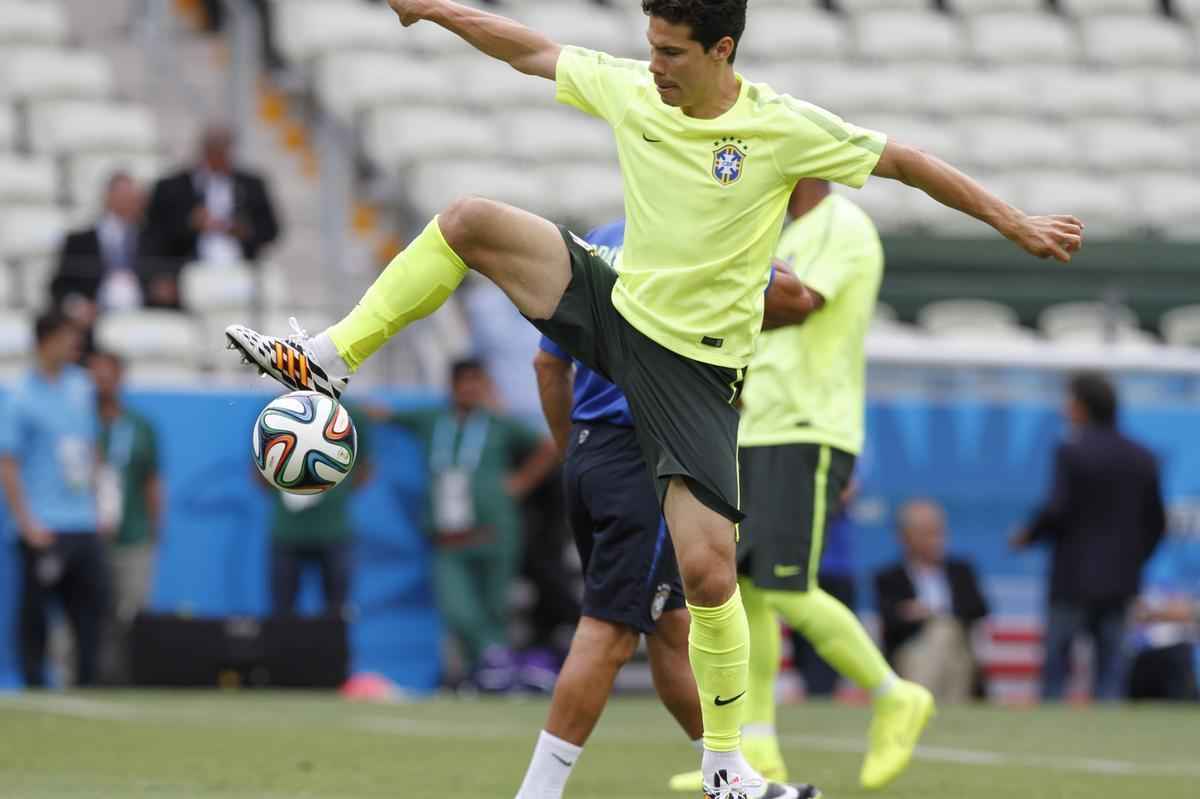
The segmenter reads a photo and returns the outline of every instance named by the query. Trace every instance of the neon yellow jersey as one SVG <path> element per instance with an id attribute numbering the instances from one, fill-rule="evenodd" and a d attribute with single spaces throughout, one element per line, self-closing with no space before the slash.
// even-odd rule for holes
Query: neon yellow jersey
<path id="1" fill-rule="evenodd" d="M 738 369 L 748 364 L 761 323 L 769 261 L 783 222 L 789 196 L 798 178 L 819 177 L 860 188 L 874 168 L 886 144 L 884 135 L 853 126 L 826 111 L 740 77 L 740 94 L 734 106 L 718 119 L 695 119 L 661 101 L 646 62 L 622 59 L 578 47 L 564 47 L 557 66 L 557 100 L 607 121 L 614 130 L 624 185 L 627 232 L 613 300 L 616 308 L 635 328 L 670 350 L 695 360 Z"/>
<path id="2" fill-rule="evenodd" d="M 861 452 L 864 435 L 865 367 L 864 342 L 881 283 L 884 260 L 879 234 L 867 214 L 845 197 L 833 193 L 811 211 L 785 228 L 775 256 L 789 265 L 800 280 L 825 298 L 825 305 L 802 324 L 765 332 L 759 337 L 745 383 L 739 439 L 740 446 L 770 446 L 795 443 L 819 443 L 856 455 Z"/>

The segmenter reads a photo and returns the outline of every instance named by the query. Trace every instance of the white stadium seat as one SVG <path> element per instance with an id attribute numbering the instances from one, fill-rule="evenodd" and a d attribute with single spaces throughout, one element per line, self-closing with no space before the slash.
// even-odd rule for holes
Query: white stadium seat
<path id="1" fill-rule="evenodd" d="M 1137 330 L 1139 325 L 1136 313 L 1129 307 L 1122 305 L 1109 305 L 1099 302 L 1067 302 L 1049 306 L 1039 314 L 1038 326 L 1044 334 L 1051 338 L 1067 338 L 1091 332 L 1102 332 L 1111 328 L 1126 330 Z"/>
<path id="2" fill-rule="evenodd" d="M 0 206 L 15 204 L 44 205 L 54 205 L 58 194 L 58 174 L 54 163 L 51 159 L 34 157 L 29 158 L 0 154 Z"/>
<path id="3" fill-rule="evenodd" d="M 932 333 L 942 335 L 966 331 L 995 331 L 999 329 L 1012 328 L 1019 326 L 1017 314 L 1008 306 L 994 301 L 974 299 L 956 299 L 934 302 L 922 307 L 917 315 L 917 320 L 921 327 Z"/>
<path id="4" fill-rule="evenodd" d="M 316 74 L 315 86 L 318 99 L 326 109 L 348 122 L 361 113 L 372 109 L 395 106 L 439 104 L 456 97 L 456 78 L 444 65 L 436 65 L 393 54 L 381 53 L 339 53 L 321 58 Z"/>
<path id="5" fill-rule="evenodd" d="M 510 144 L 507 155 L 538 163 L 564 160 L 597 161 L 605 163 L 609 169 L 617 170 L 616 149 L 612 131 L 608 125 L 585 115 L 568 113 L 558 110 L 539 110 L 515 114 L 501 120 L 505 130 L 504 139 Z"/>
<path id="6" fill-rule="evenodd" d="M 366 152 L 375 164 L 386 171 L 442 158 L 502 156 L 506 145 L 500 124 L 491 115 L 463 110 L 435 108 L 391 108 L 370 112 L 366 118 L 364 141 Z"/>
<path id="7" fill-rule="evenodd" d="M 1144 76 L 1147 102 L 1151 112 L 1162 117 L 1175 120 L 1193 120 L 1200 121 L 1200 82 L 1194 70 L 1165 70 L 1148 72 Z M 1196 147 L 1200 150 L 1200 141 Z"/>
<path id="8" fill-rule="evenodd" d="M 1079 68 L 1051 68 L 1032 71 L 1035 76 L 1033 96 L 1037 111 L 1048 116 L 1058 117 L 1064 122 L 1076 122 L 1082 117 L 1110 117 L 1125 116 L 1140 118 L 1147 114 L 1147 94 L 1144 82 L 1135 70 L 1099 70 Z"/>
<path id="9" fill-rule="evenodd" d="M 922 221 L 918 209 L 914 203 L 912 189 L 896 181 L 886 180 L 868 180 L 862 189 L 856 190 L 840 186 L 836 189 L 861 207 L 870 217 L 880 231 L 884 233 L 894 233 L 913 230 L 919 227 Z"/>
<path id="10" fill-rule="evenodd" d="M 807 9 L 763 8 L 748 15 L 746 31 L 738 47 L 738 65 L 747 60 L 793 62 L 804 60 L 841 60 L 849 50 L 849 34 L 845 23 L 839 16 L 813 8 Z"/>
<path id="11" fill-rule="evenodd" d="M 46 44 L 51 45 L 64 43 L 68 35 L 67 16 L 61 4 L 50 0 L 31 2 L 27 0 L 0 0 L 0 45 Z"/>
<path id="12" fill-rule="evenodd" d="M 875 13 L 887 11 L 913 11 L 917 12 L 927 10 L 933 6 L 931 0 L 835 0 L 836 7 L 852 15 Z"/>
<path id="13" fill-rule="evenodd" d="M 622 178 L 619 170 L 614 163 L 607 165 L 564 165 L 549 172 L 548 177 L 556 194 L 555 218 L 579 226 L 580 230 L 598 226 L 622 217 L 624 213 L 624 199 Z"/>
<path id="14" fill-rule="evenodd" d="M 474 54 L 468 57 L 438 62 L 438 69 L 445 69 L 454 80 L 454 92 L 447 96 L 455 103 L 465 103 L 481 108 L 493 109 L 508 114 L 515 108 L 526 107 L 555 108 L 564 113 L 581 113 L 556 103 L 554 82 L 528 76 L 500 64 L 498 69 L 494 61 Z"/>
<path id="15" fill-rule="evenodd" d="M 1075 62 L 1080 55 L 1080 42 L 1075 29 L 1062 19 L 1045 13 L 996 13 L 970 17 L 965 22 L 971 57 L 984 62 L 1019 65 Z"/>
<path id="16" fill-rule="evenodd" d="M 951 163 L 961 163 L 964 157 L 964 150 L 960 132 L 953 126 L 933 121 L 927 118 L 908 115 L 877 115 L 866 113 L 855 118 L 855 124 L 885 133 L 890 138 L 903 143 L 916 146 Z"/>
<path id="17" fill-rule="evenodd" d="M 1172 8 L 1182 17 L 1195 23 L 1200 23 L 1200 0 L 1172 0 Z"/>
<path id="18" fill-rule="evenodd" d="M 451 201 L 466 195 L 478 195 L 517 206 L 535 213 L 544 213 L 555 204 L 554 188 L 550 183 L 547 173 L 530 166 L 511 166 L 503 163 L 452 158 L 447 160 L 424 162 L 412 172 L 410 196 L 420 217 L 427 218 L 446 207 Z"/>
<path id="19" fill-rule="evenodd" d="M 815 67 L 804 71 L 804 94 L 799 98 L 833 111 L 852 123 L 861 113 L 906 113 L 912 111 L 918 102 L 923 71 L 902 68 L 900 64 L 887 67 Z"/>
<path id="20" fill-rule="evenodd" d="M 67 227 L 65 212 L 55 207 L 49 206 L 12 206 L 4 209 L 0 216 L 0 259 L 23 259 L 49 256 L 57 251 Z"/>
<path id="21" fill-rule="evenodd" d="M 7 151 L 13 149 L 16 143 L 17 133 L 17 123 L 15 114 L 12 107 L 6 103 L 0 102 L 0 151 Z"/>
<path id="22" fill-rule="evenodd" d="M 96 343 L 102 348 L 113 351 L 132 362 L 152 362 L 188 366 L 197 364 L 197 327 L 190 318 L 179 312 L 159 310 L 139 310 L 137 311 L 111 312 L 100 317 L 95 328 Z"/>
<path id="23" fill-rule="evenodd" d="M 36 100 L 63 99 L 102 99 L 113 94 L 115 86 L 115 75 L 109 60 L 99 53 L 80 50 L 66 50 L 47 48 L 30 48 L 7 53 L 0 52 L 0 82 L 8 96 L 19 99 Z"/>
<path id="24" fill-rule="evenodd" d="M 30 112 L 30 144 L 36 152 L 65 155 L 86 152 L 127 153 L 150 152 L 155 149 L 158 139 L 157 126 L 153 113 L 142 105 L 77 101 L 38 103 Z"/>
<path id="25" fill-rule="evenodd" d="M 1072 213 L 1086 222 L 1088 235 L 1093 241 L 1114 238 L 1121 238 L 1140 232 L 1141 224 L 1138 217 L 1135 197 L 1117 182 L 1088 174 L 1039 171 L 1023 176 L 1025 197 L 1024 210 L 1035 214 L 1058 213 Z"/>
<path id="26" fill-rule="evenodd" d="M 10 306 L 21 304 L 18 289 L 13 278 L 12 270 L 8 264 L 0 262 L 0 308 L 8 309 Z"/>
<path id="27" fill-rule="evenodd" d="M 1007 171 L 1043 167 L 1062 169 L 1074 166 L 1079 158 L 1078 145 L 1067 128 L 1024 118 L 978 117 L 961 120 L 958 124 L 964 152 L 963 162 L 990 171 Z"/>
<path id="28" fill-rule="evenodd" d="M 404 50 L 403 40 L 411 37 L 401 27 L 395 14 L 385 4 L 348 3 L 337 0 L 306 0 L 302 2 L 276 2 L 277 12 L 278 43 L 282 54 L 299 65 L 324 54 L 340 52 L 389 51 L 395 52 Z M 430 25 L 416 25 L 411 30 L 427 27 L 437 27 Z"/>
<path id="29" fill-rule="evenodd" d="M 1123 66 L 1156 65 L 1172 65 L 1183 66 L 1193 63 L 1196 58 L 1196 42 L 1194 36 L 1181 24 L 1161 17 L 1123 15 L 1087 18 L 1080 21 L 1084 56 L 1089 62 L 1100 65 Z"/>
<path id="30" fill-rule="evenodd" d="M 1200 347 L 1200 305 L 1189 305 L 1173 309 L 1163 314 L 1158 325 L 1168 345 L 1187 347 Z"/>
<path id="31" fill-rule="evenodd" d="M 163 161 L 159 156 L 147 153 L 114 154 L 110 153 L 84 153 L 69 158 L 66 163 L 67 195 L 70 202 L 81 215 L 94 215 L 102 208 L 107 184 L 112 175 L 119 171 L 128 173 L 148 192 L 154 181 L 163 173 Z"/>
<path id="32" fill-rule="evenodd" d="M 1046 0 L 949 0 L 948 5 L 953 12 L 964 16 L 972 16 L 997 13 L 1037 13 L 1045 10 L 1047 6 Z"/>
<path id="33" fill-rule="evenodd" d="M 0 314 L 0 368 L 9 367 L 6 371 L 11 375 L 12 367 L 25 362 L 34 349 L 33 319 L 30 314 L 5 308 L 4 314 Z"/>
<path id="34" fill-rule="evenodd" d="M 1089 168 L 1111 171 L 1165 170 L 1189 164 L 1195 150 L 1182 132 L 1163 125 L 1129 120 L 1090 120 L 1076 124 L 1072 138 L 1082 144 L 1083 162 Z"/>
<path id="35" fill-rule="evenodd" d="M 1142 220 L 1166 239 L 1200 242 L 1200 172 L 1194 171 L 1191 175 L 1178 171 L 1156 174 L 1139 173 L 1132 183 L 1132 188 Z"/>
<path id="36" fill-rule="evenodd" d="M 48 306 L 50 298 L 49 286 L 57 270 L 57 254 L 56 250 L 32 257 L 16 260 L 14 264 L 14 288 L 18 290 L 18 304 L 33 311 L 41 311 Z"/>
<path id="37" fill-rule="evenodd" d="M 986 114 L 999 115 L 1022 115 L 1030 113 L 1033 82 L 1027 70 L 1017 69 L 939 69 L 927 71 L 924 80 L 924 89 L 918 99 L 920 110 L 947 116 L 962 116 Z"/>
<path id="38" fill-rule="evenodd" d="M 256 277 L 251 265 L 238 263 L 215 263 L 193 262 L 184 266 L 180 274 L 180 293 L 183 306 L 190 311 L 201 313 L 230 309 L 243 311 L 253 307 L 256 291 Z"/>
<path id="39" fill-rule="evenodd" d="M 615 56 L 645 58 L 649 49 L 644 36 L 645 17 L 636 29 L 629 15 L 615 11 L 608 11 L 603 9 L 574 7 L 569 4 L 556 3 L 529 9 L 523 15 L 518 8 L 515 14 L 505 7 L 500 13 L 515 16 L 555 41 L 602 51 Z M 497 64 L 498 68 L 508 68 L 501 64 Z"/>
<path id="40" fill-rule="evenodd" d="M 853 19 L 852 25 L 856 52 L 861 58 L 885 61 L 954 61 L 963 57 L 965 37 L 958 21 L 946 15 L 933 12 L 906 12 L 894 11 L 874 13 Z"/>
<path id="41" fill-rule="evenodd" d="M 1161 7 L 1158 0 L 1057 0 L 1058 7 L 1062 12 L 1071 16 L 1083 18 L 1108 14 L 1149 15 L 1158 14 Z"/>

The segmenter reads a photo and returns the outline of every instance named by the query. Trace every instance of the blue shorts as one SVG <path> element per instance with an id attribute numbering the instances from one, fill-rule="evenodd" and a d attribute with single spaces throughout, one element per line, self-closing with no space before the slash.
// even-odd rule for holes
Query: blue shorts
<path id="1" fill-rule="evenodd" d="M 674 550 L 661 514 L 654 480 L 644 458 L 634 429 L 615 425 L 576 423 L 572 429 L 564 469 L 565 494 L 570 523 L 582 564 L 585 582 L 582 615 L 623 625 L 650 635 L 662 613 L 685 607 L 683 590 Z"/>

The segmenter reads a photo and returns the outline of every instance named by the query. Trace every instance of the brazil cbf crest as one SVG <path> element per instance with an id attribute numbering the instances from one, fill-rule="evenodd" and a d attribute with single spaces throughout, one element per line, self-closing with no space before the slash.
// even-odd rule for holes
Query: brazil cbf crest
<path id="1" fill-rule="evenodd" d="M 715 142 L 713 160 L 712 175 L 721 186 L 729 186 L 739 181 L 743 174 L 749 149 L 745 142 L 735 137 L 726 137 Z"/>

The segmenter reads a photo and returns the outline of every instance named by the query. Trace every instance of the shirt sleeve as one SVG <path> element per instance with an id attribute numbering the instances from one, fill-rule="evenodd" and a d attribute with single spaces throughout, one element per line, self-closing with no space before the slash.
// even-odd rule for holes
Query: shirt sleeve
<path id="1" fill-rule="evenodd" d="M 807 178 L 820 178 L 860 189 L 875 168 L 887 142 L 887 135 L 847 123 L 835 114 L 814 105 L 783 95 L 780 99 L 787 110 L 788 135 L 777 153 L 778 166 L 788 180 Z"/>
<path id="2" fill-rule="evenodd" d="M 620 124 L 639 87 L 649 76 L 647 63 L 634 60 L 617 58 L 604 53 L 568 45 L 562 49 L 556 68 L 557 101 L 604 120 L 614 128 Z"/>
<path id="3" fill-rule="evenodd" d="M 538 346 L 540 350 L 560 360 L 567 361 L 571 361 L 571 356 L 547 336 L 542 336 Z"/>

